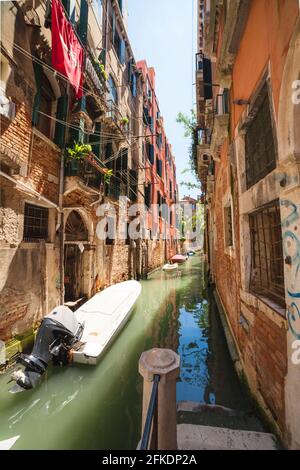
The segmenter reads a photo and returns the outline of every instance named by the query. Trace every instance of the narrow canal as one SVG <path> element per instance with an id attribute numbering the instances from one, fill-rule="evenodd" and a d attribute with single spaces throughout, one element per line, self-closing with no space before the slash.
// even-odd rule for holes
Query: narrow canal
<path id="1" fill-rule="evenodd" d="M 181 355 L 181 373 L 177 388 L 177 400 L 189 400 L 209 404 L 216 404 L 245 411 L 250 405 L 234 371 L 216 309 L 208 296 L 202 259 L 198 255 L 188 260 L 181 268 L 178 275 L 156 272 L 146 281 L 142 282 L 142 294 L 130 321 L 97 367 L 73 366 L 65 368 L 52 368 L 41 386 L 35 390 L 14 395 L 9 394 L 8 375 L 0 376 L 0 441 L 17 437 L 13 449 L 135 449 L 140 437 L 142 390 L 142 381 L 137 371 L 139 358 L 142 352 L 153 347 L 171 348 Z"/>

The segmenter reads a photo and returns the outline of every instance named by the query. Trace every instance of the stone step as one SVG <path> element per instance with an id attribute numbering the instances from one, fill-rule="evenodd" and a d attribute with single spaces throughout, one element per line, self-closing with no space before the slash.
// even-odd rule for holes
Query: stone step
<path id="1" fill-rule="evenodd" d="M 186 424 L 179 424 L 177 427 L 177 431 L 178 449 L 181 450 L 277 450 L 277 446 L 276 437 L 272 434 L 268 433 L 243 430 L 236 430 L 232 429 L 209 426 Z"/>
<path id="2" fill-rule="evenodd" d="M 232 429 L 264 432 L 267 431 L 252 410 L 244 411 L 246 410 L 235 410 L 224 406 L 186 401 L 180 401 L 177 406 L 177 418 L 178 424 L 188 424 L 212 426 Z"/>

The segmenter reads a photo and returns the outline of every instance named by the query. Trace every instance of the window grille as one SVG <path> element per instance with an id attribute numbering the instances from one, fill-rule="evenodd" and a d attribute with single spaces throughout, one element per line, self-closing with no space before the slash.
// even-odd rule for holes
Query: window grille
<path id="1" fill-rule="evenodd" d="M 269 173 L 276 167 L 276 149 L 272 123 L 269 98 L 268 93 L 267 84 L 265 84 L 254 105 L 256 110 L 255 116 L 250 123 L 247 129 L 245 142 L 246 158 L 246 174 L 247 188 L 252 186 L 267 175 Z"/>
<path id="2" fill-rule="evenodd" d="M 283 307 L 285 307 L 284 270 L 282 239 L 282 229 L 281 225 L 279 201 L 275 200 L 249 215 L 251 243 L 251 265 L 250 290 L 254 293 L 273 300 Z"/>
<path id="3" fill-rule="evenodd" d="M 24 232 L 23 237 L 24 241 L 30 242 L 35 241 L 40 239 L 45 240 L 48 238 L 48 215 L 49 211 L 47 208 L 25 203 L 24 218 Z"/>
<path id="4" fill-rule="evenodd" d="M 232 247 L 233 245 L 233 233 L 232 214 L 232 210 L 230 202 L 228 205 L 224 207 L 224 219 L 225 239 L 225 247 Z"/>

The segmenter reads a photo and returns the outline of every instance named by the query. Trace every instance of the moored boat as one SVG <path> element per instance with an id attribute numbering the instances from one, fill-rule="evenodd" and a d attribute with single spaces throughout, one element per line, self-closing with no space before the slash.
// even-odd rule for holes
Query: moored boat
<path id="1" fill-rule="evenodd" d="M 175 255 L 171 258 L 171 261 L 174 263 L 184 263 L 186 260 L 187 258 L 188 257 L 180 254 L 177 254 Z"/>
<path id="2" fill-rule="evenodd" d="M 162 269 L 164 270 L 162 271 L 171 272 L 176 271 L 178 268 L 178 263 L 170 264 L 168 263 L 164 265 Z"/>
<path id="3" fill-rule="evenodd" d="M 13 393 L 34 388 L 38 385 L 50 362 L 56 365 L 65 365 L 72 361 L 76 363 L 95 365 L 106 351 L 129 319 L 141 291 L 141 283 L 132 280 L 113 285 L 94 296 L 73 313 L 67 306 L 58 306 L 44 318 L 38 331 L 33 349 L 30 355 L 21 355 L 19 360 L 25 368 L 14 371 L 11 378 L 17 383 L 9 390 Z"/>

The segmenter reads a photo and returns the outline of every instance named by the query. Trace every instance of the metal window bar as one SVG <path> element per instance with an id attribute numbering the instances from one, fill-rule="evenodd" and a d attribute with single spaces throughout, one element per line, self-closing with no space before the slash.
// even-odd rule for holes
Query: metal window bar
<path id="1" fill-rule="evenodd" d="M 245 144 L 246 156 L 246 172 L 247 188 L 249 188 L 260 180 L 273 170 L 276 166 L 276 145 L 271 116 L 270 105 L 267 86 L 264 86 L 258 98 L 260 105 L 257 105 L 256 113 L 253 119 L 250 123 L 246 132 Z"/>
<path id="2" fill-rule="evenodd" d="M 47 240 L 48 236 L 48 222 L 49 212 L 48 208 L 37 206 L 31 204 L 25 203 L 24 216 L 24 232 L 23 237 L 24 241 L 30 242 L 40 240 Z"/>
<path id="3" fill-rule="evenodd" d="M 149 450 L 149 441 L 150 443 L 150 449 L 157 449 L 157 407 L 158 387 L 160 379 L 160 375 L 154 375 L 152 389 L 148 409 L 141 441 L 138 450 Z"/>
<path id="4" fill-rule="evenodd" d="M 267 298 L 273 300 L 281 306 L 285 308 L 284 273 L 284 269 L 282 239 L 279 201 L 274 201 L 249 215 L 250 232 L 251 240 L 251 266 L 250 289 L 253 293 Z"/>

